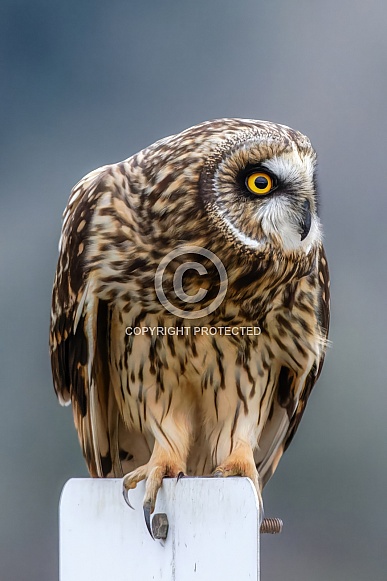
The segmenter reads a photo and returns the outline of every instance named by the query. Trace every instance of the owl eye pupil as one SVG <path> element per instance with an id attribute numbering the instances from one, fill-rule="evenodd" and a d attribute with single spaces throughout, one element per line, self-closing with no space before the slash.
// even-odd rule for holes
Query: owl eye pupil
<path id="1" fill-rule="evenodd" d="M 258 176 L 254 181 L 254 183 L 258 190 L 259 189 L 263 189 L 267 188 L 269 184 L 268 179 L 262 176 Z"/>

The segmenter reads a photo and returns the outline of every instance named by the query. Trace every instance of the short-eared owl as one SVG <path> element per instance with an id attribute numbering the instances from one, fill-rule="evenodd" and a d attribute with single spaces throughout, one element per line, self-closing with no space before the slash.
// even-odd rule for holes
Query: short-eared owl
<path id="1" fill-rule="evenodd" d="M 322 369 L 329 322 L 329 277 L 318 215 L 315 173 L 316 156 L 308 138 L 286 126 L 262 121 L 235 119 L 209 121 L 159 141 L 122 162 L 102 167 L 85 176 L 73 189 L 64 216 L 58 265 L 53 291 L 50 344 L 54 384 L 61 404 L 72 403 L 76 429 L 92 477 L 122 476 L 125 492 L 146 479 L 144 506 L 147 524 L 164 476 L 190 475 L 249 476 L 260 494 L 296 432 L 311 391 Z"/>

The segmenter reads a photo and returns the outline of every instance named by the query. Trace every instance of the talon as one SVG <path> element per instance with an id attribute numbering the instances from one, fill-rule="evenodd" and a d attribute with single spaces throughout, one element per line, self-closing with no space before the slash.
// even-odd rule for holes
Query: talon
<path id="1" fill-rule="evenodd" d="M 177 481 L 178 483 L 180 479 L 184 477 L 185 477 L 185 476 L 184 472 L 180 471 L 177 476 Z"/>
<path id="2" fill-rule="evenodd" d="M 215 470 L 212 475 L 214 477 L 224 477 L 224 473 L 220 470 Z"/>
<path id="3" fill-rule="evenodd" d="M 131 504 L 129 500 L 129 490 L 125 488 L 124 484 L 123 486 L 123 490 L 122 491 L 124 499 L 127 505 L 133 510 L 135 510 L 135 509 Z"/>
<path id="4" fill-rule="evenodd" d="M 146 466 L 141 466 L 132 472 L 125 475 L 122 482 L 123 490 L 122 489 L 124 499 L 126 503 L 130 508 L 134 510 L 134 508 L 131 504 L 129 500 L 129 490 L 134 489 L 140 481 L 146 477 Z"/>
<path id="5" fill-rule="evenodd" d="M 154 538 L 151 527 L 151 520 L 150 518 L 153 511 L 153 509 L 151 505 L 151 502 L 145 502 L 143 506 L 144 517 L 147 528 L 149 533 L 153 540 Z"/>

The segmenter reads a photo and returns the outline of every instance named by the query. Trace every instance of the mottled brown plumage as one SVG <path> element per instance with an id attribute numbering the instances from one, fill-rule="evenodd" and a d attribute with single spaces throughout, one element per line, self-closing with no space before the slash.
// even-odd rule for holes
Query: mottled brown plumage
<path id="1" fill-rule="evenodd" d="M 133 488 L 139 480 L 147 478 L 145 505 L 151 511 L 163 477 L 190 474 L 246 475 L 253 479 L 259 494 L 293 437 L 323 363 L 329 322 L 329 278 L 318 216 L 314 151 L 307 137 L 287 127 L 263 121 L 223 119 L 201 124 L 158 142 L 122 162 L 100 168 L 86 176 L 72 191 L 64 216 L 59 259 L 53 293 L 50 344 L 55 389 L 62 404 L 71 402 L 80 442 L 92 476 L 125 476 L 124 489 Z M 163 290 L 176 309 L 186 310 L 184 319 L 166 309 L 156 294 L 155 273 L 164 257 L 176 249 L 183 249 L 164 271 Z M 228 286 L 222 303 L 211 313 L 210 307 L 222 286 L 216 265 L 207 257 L 184 251 L 192 245 L 210 250 L 226 268 Z M 205 290 L 200 302 L 189 302 L 176 295 L 174 273 L 191 260 L 200 261 L 208 272 L 204 277 L 193 268 L 184 273 L 182 285 L 189 296 Z M 127 333 L 130 328 L 187 328 L 181 335 L 147 331 L 138 335 Z M 221 333 L 222 328 L 260 327 L 260 335 Z M 267 194 L 255 193 L 248 186 L 250 176 L 259 187 L 266 183 L 273 186 Z M 195 327 L 219 329 L 212 335 L 194 331 Z M 202 308 L 208 313 L 198 319 L 192 318 Z"/>

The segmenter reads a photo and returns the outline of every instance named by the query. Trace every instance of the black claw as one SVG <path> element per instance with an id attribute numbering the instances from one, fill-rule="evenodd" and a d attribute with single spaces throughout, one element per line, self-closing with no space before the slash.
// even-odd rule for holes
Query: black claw
<path id="1" fill-rule="evenodd" d="M 184 471 L 183 473 L 182 471 L 178 473 L 177 478 L 177 483 L 181 478 L 185 477 Z"/>
<path id="2" fill-rule="evenodd" d="M 153 540 L 154 538 L 151 527 L 151 503 L 149 502 L 145 502 L 147 503 L 144 503 L 143 507 L 145 522 L 146 525 L 149 533 Z"/>

